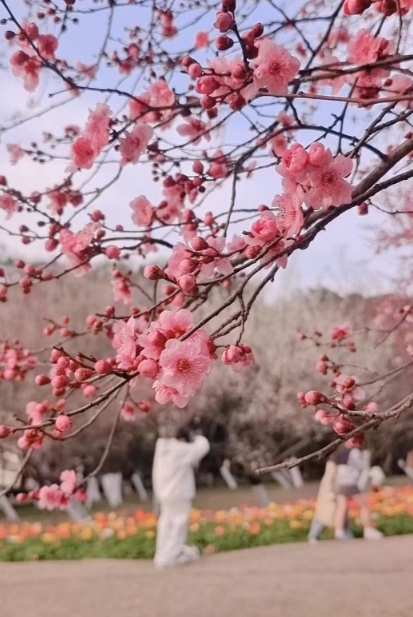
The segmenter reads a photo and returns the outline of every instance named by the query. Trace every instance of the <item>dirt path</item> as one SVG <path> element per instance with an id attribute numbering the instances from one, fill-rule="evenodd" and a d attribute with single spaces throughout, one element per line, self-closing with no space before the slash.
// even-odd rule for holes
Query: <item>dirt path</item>
<path id="1" fill-rule="evenodd" d="M 0 617 L 277 617 L 413 617 L 413 535 L 374 542 L 357 540 L 341 544 L 328 541 L 312 547 L 304 544 L 286 545 L 235 552 L 204 558 L 202 562 L 176 570 L 156 572 L 149 562 L 113 561 L 58 562 L 22 564 L 0 564 Z"/>

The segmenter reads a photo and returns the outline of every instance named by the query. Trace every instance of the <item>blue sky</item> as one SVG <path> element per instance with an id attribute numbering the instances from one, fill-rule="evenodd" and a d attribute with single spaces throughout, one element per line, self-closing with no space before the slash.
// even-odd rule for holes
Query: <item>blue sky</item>
<path id="1" fill-rule="evenodd" d="M 291 258 L 287 271 L 278 276 L 274 285 L 276 293 L 284 293 L 287 289 L 325 285 L 343 293 L 356 291 L 370 295 L 389 290 L 398 267 L 397 255 L 391 252 L 376 257 L 372 243 L 372 227 L 376 224 L 386 224 L 385 216 L 372 212 L 368 217 L 360 217 L 353 210 L 342 217 L 321 233 L 306 251 L 297 253 Z M 24 158 L 15 168 L 10 166 L 5 146 L 9 143 L 20 143 L 23 147 L 39 137 L 44 130 L 51 130 L 61 134 L 63 126 L 70 123 L 84 124 L 89 109 L 103 97 L 89 94 L 59 107 L 37 119 L 3 135 L 0 145 L 0 169 L 9 179 L 10 185 L 25 192 L 50 188 L 63 176 L 67 161 L 58 161 L 41 166 Z M 148 166 L 139 164 L 126 167 L 119 182 L 104 194 L 97 206 L 106 213 L 108 222 L 117 222 L 131 228 L 129 201 L 143 193 L 156 203 L 160 200 L 160 185 L 153 184 Z M 49 101 L 46 93 L 60 90 L 60 83 L 49 73 L 44 76 L 38 93 L 28 97 L 20 80 L 2 72 L 2 85 L 9 95 L 0 99 L 0 124 L 7 126 L 13 114 L 19 111 L 26 115 L 28 102 L 34 112 L 68 98 L 66 93 Z M 84 19 L 83 24 L 62 37 L 59 53 L 72 61 L 93 62 L 93 53 L 100 48 L 107 18 L 104 12 L 91 17 Z M 253 208 L 262 203 L 269 204 L 280 188 L 280 179 L 272 167 L 247 180 L 243 180 L 238 190 L 237 207 Z M 229 201 L 230 189 L 229 184 L 217 191 L 203 209 L 219 212 L 225 209 Z M 137 8 L 115 10 L 114 34 L 123 32 L 125 24 L 136 23 Z M 0 243 L 9 252 L 20 256 L 27 255 L 27 249 L 0 231 Z M 236 120 L 227 131 L 224 137 L 231 141 L 242 128 L 242 120 Z M 171 43 L 171 47 L 186 46 L 193 36 L 194 30 L 189 31 L 178 40 Z M 320 120 L 326 121 L 325 115 L 335 112 L 334 106 L 324 106 L 319 113 Z M 11 228 L 23 220 L 20 215 L 8 223 L 4 223 L 0 212 L 0 223 Z M 29 250 L 34 259 L 42 257 L 41 246 L 33 246 Z M 109 177 L 117 171 L 117 165 L 107 165 L 103 172 Z M 15 11 L 21 18 L 23 6 L 22 0 L 16 0 Z M 118 100 L 111 100 L 114 111 L 119 111 L 124 103 Z M 209 21 L 203 20 L 197 29 L 210 30 Z M 239 233 L 245 228 L 240 224 L 233 230 Z M 130 80 L 121 85 L 126 89 L 132 85 Z M 114 77 L 107 71 L 108 82 Z M 144 82 L 136 91 L 144 89 Z M 214 141 L 218 147 L 220 136 Z"/>

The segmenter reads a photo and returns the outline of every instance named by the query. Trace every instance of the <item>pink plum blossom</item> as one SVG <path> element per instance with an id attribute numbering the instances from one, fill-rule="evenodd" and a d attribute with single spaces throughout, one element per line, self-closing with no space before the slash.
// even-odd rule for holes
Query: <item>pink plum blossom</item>
<path id="1" fill-rule="evenodd" d="M 306 204 L 317 210 L 321 208 L 327 208 L 330 206 L 339 206 L 343 204 L 351 202 L 353 187 L 344 179 L 350 174 L 354 163 L 349 158 L 339 155 L 334 159 L 329 148 L 326 152 L 325 161 L 323 165 L 308 172 L 311 189 L 304 196 Z"/>
<path id="2" fill-rule="evenodd" d="M 6 148 L 10 157 L 10 161 L 12 165 L 16 165 L 25 155 L 26 154 L 24 150 L 17 144 L 7 144 Z"/>
<path id="3" fill-rule="evenodd" d="M 74 493 L 77 486 L 77 482 L 76 473 L 74 470 L 64 470 L 60 475 L 60 488 L 64 495 L 70 496 Z"/>
<path id="4" fill-rule="evenodd" d="M 148 227 L 150 226 L 153 217 L 154 209 L 152 205 L 146 197 L 142 195 L 140 195 L 131 202 L 130 206 L 133 210 L 132 219 L 135 224 L 139 226 Z"/>
<path id="5" fill-rule="evenodd" d="M 39 509 L 43 509 L 52 510 L 57 508 L 62 509 L 67 505 L 67 501 L 64 494 L 57 484 L 54 484 L 50 486 L 44 486 L 39 489 L 39 494 L 38 505 Z"/>
<path id="6" fill-rule="evenodd" d="M 153 129 L 147 124 L 137 122 L 131 132 L 126 132 L 124 137 L 120 138 L 119 141 L 120 145 L 119 150 L 121 157 L 120 165 L 124 166 L 128 163 L 136 164 L 144 151 L 145 151 L 153 133 Z"/>
<path id="7" fill-rule="evenodd" d="M 205 376 L 211 371 L 211 361 L 209 357 L 202 354 L 202 347 L 199 341 L 193 341 L 191 340 L 181 341 L 174 339 L 167 342 L 166 346 L 159 359 L 159 364 L 161 368 L 161 372 L 158 379 L 160 385 L 171 387 L 177 390 L 180 395 L 184 397 L 192 396 L 202 387 Z"/>
<path id="8" fill-rule="evenodd" d="M 19 206 L 18 208 L 18 203 L 15 198 L 10 195 L 6 193 L 2 193 L 4 194 L 0 194 L 0 209 L 5 210 L 7 214 L 6 219 L 10 219 L 14 213 L 18 212 Z"/>
<path id="9" fill-rule="evenodd" d="M 278 45 L 269 39 L 262 39 L 259 44 L 259 51 L 258 56 L 254 62 L 255 66 L 254 71 L 254 79 L 260 88 L 266 88 L 270 94 L 277 95 L 282 95 L 287 93 L 288 89 L 288 85 L 294 78 L 299 70 L 300 64 L 299 60 L 291 55 L 285 48 Z"/>
<path id="10" fill-rule="evenodd" d="M 135 320 L 132 316 L 126 323 L 122 321 L 117 321 L 113 328 L 114 335 L 113 342 L 113 347 L 116 349 L 117 353 L 116 359 L 121 368 L 129 368 L 132 364 L 136 356 L 136 345 L 135 324 Z"/>
<path id="11" fill-rule="evenodd" d="M 286 236 L 298 235 L 304 223 L 304 218 L 300 200 L 296 192 L 294 192 L 275 196 L 272 205 L 278 208 L 277 220 L 277 224 L 281 232 Z"/>

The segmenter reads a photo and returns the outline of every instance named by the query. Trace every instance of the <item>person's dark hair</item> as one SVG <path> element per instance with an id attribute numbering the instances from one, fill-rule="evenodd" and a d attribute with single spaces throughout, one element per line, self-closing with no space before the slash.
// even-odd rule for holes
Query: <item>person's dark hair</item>
<path id="1" fill-rule="evenodd" d="M 188 429 L 184 427 L 180 427 L 182 428 L 179 428 L 176 434 L 176 439 L 187 442 L 188 444 L 190 441 L 190 433 Z"/>

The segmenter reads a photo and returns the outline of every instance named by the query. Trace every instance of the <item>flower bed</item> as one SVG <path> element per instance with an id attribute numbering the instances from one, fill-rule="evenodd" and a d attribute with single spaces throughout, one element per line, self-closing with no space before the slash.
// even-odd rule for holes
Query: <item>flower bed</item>
<path id="1" fill-rule="evenodd" d="M 154 552 L 157 520 L 153 515 L 138 510 L 131 516 L 118 513 L 97 513 L 91 522 L 82 525 L 66 522 L 52 527 L 39 523 L 27 523 L 7 525 L 0 525 L 0 561 L 18 561 L 56 559 L 106 558 L 152 558 Z M 314 511 L 314 501 L 301 500 L 294 503 L 273 504 L 266 508 L 245 507 L 222 511 L 204 511 L 194 510 L 191 515 L 190 528 L 190 543 L 195 544 L 206 554 L 224 551 L 273 544 L 305 540 Z M 371 494 L 371 506 L 379 528 L 386 535 L 413 533 L 413 486 L 401 488 L 388 488 Z M 354 504 L 351 509 L 356 535 L 360 535 L 357 509 Z M 325 537 L 331 537 L 331 532 L 326 531 Z"/>

